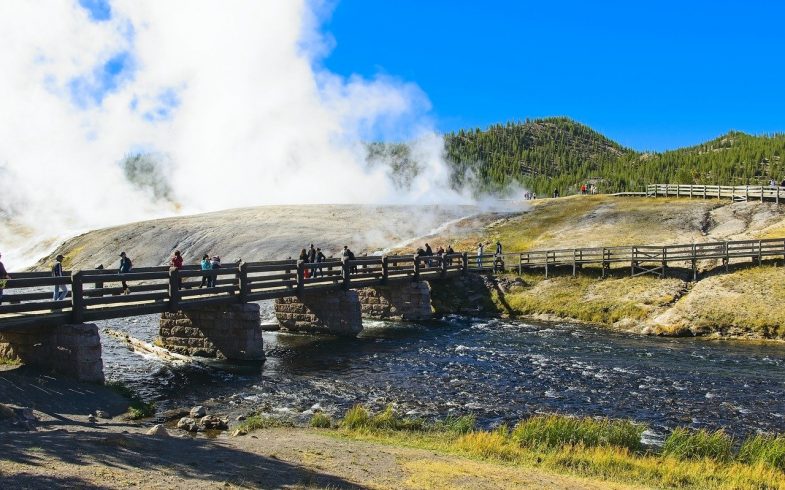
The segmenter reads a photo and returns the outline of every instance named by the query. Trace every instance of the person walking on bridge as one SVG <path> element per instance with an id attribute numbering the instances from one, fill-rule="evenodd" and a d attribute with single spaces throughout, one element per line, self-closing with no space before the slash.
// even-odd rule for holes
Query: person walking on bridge
<path id="1" fill-rule="evenodd" d="M 482 270 L 482 263 L 484 248 L 484 246 L 482 242 L 478 242 L 477 255 L 477 265 L 478 269 Z"/>
<path id="2" fill-rule="evenodd" d="M 176 250 L 173 257 L 170 260 L 170 268 L 175 268 L 178 272 L 182 270 L 183 264 L 183 258 L 180 251 Z M 177 289 L 181 289 L 182 285 L 182 278 L 178 274 Z"/>
<path id="3" fill-rule="evenodd" d="M 68 290 L 65 284 L 55 284 L 54 287 L 53 297 L 53 301 L 60 301 L 64 300 L 68 293 Z M 65 257 L 61 254 L 56 255 L 56 261 L 52 269 L 52 273 L 53 277 L 63 277 L 63 271 L 62 262 Z"/>
<path id="4" fill-rule="evenodd" d="M 326 257 L 322 251 L 321 248 L 317 248 L 316 251 L 315 263 L 320 264 L 326 260 Z M 315 278 L 319 276 L 323 277 L 324 275 L 321 264 L 317 266 L 317 267 L 313 269 L 313 277 Z"/>
<path id="5" fill-rule="evenodd" d="M 3 294 L 3 289 L 5 288 L 8 279 L 11 279 L 11 276 L 7 272 L 2 262 L 0 260 L 0 305 L 2 304 Z M 3 256 L 0 254 L 0 258 Z"/>
<path id="6" fill-rule="evenodd" d="M 210 266 L 211 272 L 209 276 L 208 283 L 208 287 L 215 287 L 217 283 L 216 283 L 218 271 L 217 270 L 221 268 L 221 260 L 219 256 L 213 256 L 210 262 Z"/>
<path id="7" fill-rule="evenodd" d="M 126 253 L 124 251 L 120 253 L 120 262 L 119 267 L 118 274 L 122 276 L 122 275 L 130 272 L 132 268 L 132 263 L 131 259 L 127 257 Z M 123 288 L 123 294 L 130 294 L 130 289 L 127 284 L 125 280 L 121 280 L 122 290 Z"/>
<path id="8" fill-rule="evenodd" d="M 447 265 L 450 266 L 452 265 L 452 257 L 449 257 L 455 253 L 450 243 L 448 246 L 445 252 L 446 259 L 447 261 Z"/>
<path id="9" fill-rule="evenodd" d="M 212 267 L 209 255 L 208 254 L 204 254 L 200 263 L 200 267 L 202 271 L 202 277 L 201 282 L 199 288 L 202 288 L 210 283 L 210 271 Z"/>
<path id="10" fill-rule="evenodd" d="M 316 250 L 314 246 L 314 244 L 310 244 L 310 246 L 307 255 L 307 261 L 310 263 L 315 263 L 316 261 Z"/>

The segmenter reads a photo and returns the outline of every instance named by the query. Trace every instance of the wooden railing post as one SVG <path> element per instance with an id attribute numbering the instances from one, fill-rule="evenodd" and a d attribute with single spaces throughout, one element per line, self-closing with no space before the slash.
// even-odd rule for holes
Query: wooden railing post
<path id="1" fill-rule="evenodd" d="M 667 249 L 666 247 L 662 247 L 662 273 L 661 277 L 666 279 L 667 271 Z"/>
<path id="2" fill-rule="evenodd" d="M 414 260 L 413 267 L 414 272 L 413 281 L 415 282 L 419 282 L 420 278 L 420 262 L 418 257 L 414 255 L 413 262 Z"/>
<path id="3" fill-rule="evenodd" d="M 247 303 L 247 296 L 250 290 L 248 281 L 248 277 L 247 264 L 241 261 L 239 264 L 237 278 L 238 276 L 239 293 L 238 298 L 240 303 Z"/>
<path id="4" fill-rule="evenodd" d="M 169 304 L 169 312 L 175 312 L 179 310 L 180 296 L 180 279 L 179 270 L 174 267 L 170 267 L 169 272 L 169 282 L 168 286 Z"/>
<path id="5" fill-rule="evenodd" d="M 382 276 L 381 283 L 385 285 L 388 281 L 389 277 L 389 265 L 388 258 L 386 255 L 382 257 Z"/>
<path id="6" fill-rule="evenodd" d="M 762 264 L 762 240 L 759 240 L 758 243 L 758 265 L 761 266 Z"/>
<path id="7" fill-rule="evenodd" d="M 465 275 L 469 274 L 468 273 L 468 253 L 464 252 L 461 257 L 462 261 L 462 273 Z"/>
<path id="8" fill-rule="evenodd" d="M 344 290 L 349 290 L 351 285 L 351 277 L 350 279 L 351 272 L 351 268 L 349 264 L 349 260 L 345 258 L 342 262 L 342 277 L 343 281 L 342 285 Z"/>
<path id="9" fill-rule="evenodd" d="M 760 198 L 761 202 L 764 202 L 764 187 L 762 186 L 760 186 Z"/>
<path id="10" fill-rule="evenodd" d="M 696 246 L 694 242 L 692 245 L 692 262 L 693 278 L 693 282 L 697 281 L 697 255 Z"/>
<path id="11" fill-rule="evenodd" d="M 83 323 L 84 313 L 84 302 L 82 272 L 80 271 L 71 273 L 72 288 L 71 292 L 72 296 L 72 306 L 71 323 L 76 324 Z"/>
<path id="12" fill-rule="evenodd" d="M 304 287 L 304 278 L 305 262 L 302 260 L 298 260 L 297 263 L 296 287 L 297 291 L 297 295 L 299 296 L 303 293 Z"/>
<path id="13" fill-rule="evenodd" d="M 447 276 L 447 260 L 445 260 L 445 255 L 440 256 L 441 264 L 441 277 L 444 278 Z"/>

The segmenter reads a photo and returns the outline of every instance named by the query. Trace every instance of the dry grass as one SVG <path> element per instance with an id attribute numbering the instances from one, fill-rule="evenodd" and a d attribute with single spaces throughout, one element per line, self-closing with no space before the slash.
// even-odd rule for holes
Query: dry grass
<path id="1" fill-rule="evenodd" d="M 785 267 L 764 266 L 760 267 L 753 267 L 709 278 L 698 282 L 688 294 L 675 304 L 671 310 L 654 320 L 654 325 L 663 330 L 671 329 L 676 330 L 688 328 L 695 333 L 704 334 L 714 332 L 724 335 L 743 336 L 751 335 L 766 338 L 785 338 L 785 317 L 782 313 L 782 306 L 785 302 Z"/>

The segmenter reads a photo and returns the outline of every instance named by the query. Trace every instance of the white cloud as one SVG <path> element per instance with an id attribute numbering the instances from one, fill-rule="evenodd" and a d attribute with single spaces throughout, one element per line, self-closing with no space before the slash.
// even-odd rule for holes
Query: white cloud
<path id="1" fill-rule="evenodd" d="M 430 106 L 426 95 L 414 84 L 383 76 L 371 80 L 356 76 L 345 78 L 316 67 L 335 41 L 319 33 L 319 19 L 329 12 L 330 4 L 290 0 L 202 1 L 114 0 L 111 4 L 111 19 L 96 23 L 76 1 L 29 1 L 0 3 L 0 124 L 0 209 L 11 210 L 12 218 L 49 237 L 76 230 L 179 212 L 197 212 L 239 206 L 275 203 L 397 202 L 462 199 L 445 191 L 446 171 L 441 158 L 440 138 L 435 137 L 426 116 Z M 379 134 L 422 140 L 428 168 L 410 195 L 400 196 L 381 168 L 366 168 L 362 139 Z M 117 162 L 139 148 L 167 156 L 173 193 L 180 207 L 154 201 L 127 182 Z M 104 76 L 103 65 L 119 56 L 125 60 L 125 70 L 116 79 Z M 15 246 L 13 234 L 0 223 L 0 247 Z"/>

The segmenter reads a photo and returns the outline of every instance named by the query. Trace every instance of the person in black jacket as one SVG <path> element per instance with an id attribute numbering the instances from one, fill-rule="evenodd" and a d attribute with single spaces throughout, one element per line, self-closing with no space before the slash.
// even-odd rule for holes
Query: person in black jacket
<path id="1" fill-rule="evenodd" d="M 53 301 L 60 301 L 64 300 L 68 293 L 68 290 L 66 284 L 55 284 L 54 287 L 53 297 Z M 56 255 L 56 261 L 52 268 L 52 273 L 53 277 L 63 277 L 63 271 L 62 262 L 65 257 L 61 254 Z"/>
<path id="2" fill-rule="evenodd" d="M 132 268 L 132 262 L 130 258 L 128 258 L 125 252 L 120 252 L 120 262 L 119 267 L 118 274 L 122 275 L 130 272 Z M 121 280 L 123 294 L 130 294 L 130 289 L 125 280 Z"/>

